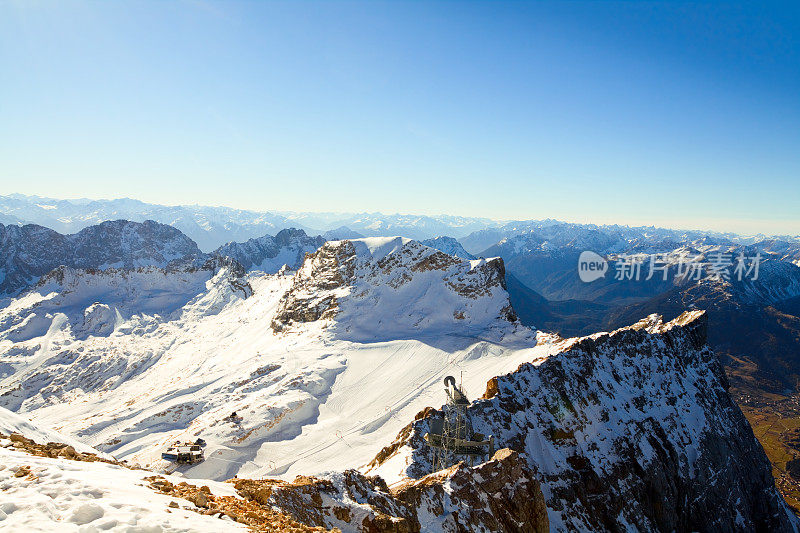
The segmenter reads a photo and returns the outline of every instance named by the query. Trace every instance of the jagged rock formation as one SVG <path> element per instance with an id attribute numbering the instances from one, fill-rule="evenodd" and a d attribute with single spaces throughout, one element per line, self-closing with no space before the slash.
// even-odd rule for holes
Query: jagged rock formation
<path id="1" fill-rule="evenodd" d="M 333 318 L 338 312 L 343 315 L 336 321 L 344 325 L 342 333 L 359 335 L 397 334 L 401 331 L 428 329 L 458 324 L 468 328 L 477 322 L 483 325 L 498 318 L 512 322 L 517 319 L 505 293 L 505 273 L 502 261 L 498 259 L 469 261 L 457 258 L 416 242 L 398 237 L 328 242 L 308 258 L 293 280 L 292 286 L 283 298 L 272 322 L 274 331 L 281 331 L 294 324 Z M 379 324 L 378 317 L 391 317 L 391 324 Z"/>
<path id="2" fill-rule="evenodd" d="M 33 225 L 17 226 L 0 224 L 0 295 L 16 295 L 36 282 L 39 277 L 62 265 L 79 269 L 134 268 L 150 266 L 165 268 L 174 263 L 198 260 L 201 264 L 205 259 L 196 244 L 174 227 L 150 221 L 140 223 L 121 220 L 116 220 L 88 227 L 75 234 L 63 235 L 44 227 Z"/>
<path id="3" fill-rule="evenodd" d="M 344 295 L 348 284 L 353 282 L 355 273 L 355 249 L 351 241 L 336 241 L 326 244 L 309 256 L 299 272 L 295 276 L 292 286 L 282 299 L 278 310 L 272 322 L 273 330 L 278 331 L 293 323 L 311 322 L 325 318 L 332 318 L 337 308 L 337 296 Z"/>
<path id="4" fill-rule="evenodd" d="M 580 530 L 736 531 L 741 530 L 795 531 L 799 523 L 775 488 L 768 461 L 745 418 L 727 393 L 728 384 L 721 364 L 706 345 L 707 320 L 703 312 L 691 312 L 665 324 L 656 315 L 625 329 L 562 342 L 561 351 L 536 364 L 523 364 L 517 371 L 490 380 L 485 396 L 467 410 L 476 431 L 494 436 L 499 444 L 523 453 L 536 474 L 546 498 L 551 527 L 557 531 Z M 422 413 L 372 464 L 370 470 L 383 475 L 400 464 L 404 474 L 416 479 L 431 470 L 431 454 L 423 439 L 432 419 L 442 414 L 432 409 Z"/>
<path id="5" fill-rule="evenodd" d="M 215 250 L 214 255 L 229 257 L 236 260 L 247 270 L 258 270 L 269 273 L 275 273 L 285 264 L 292 270 L 296 270 L 302 263 L 306 254 L 316 251 L 326 240 L 321 236 L 310 237 L 301 229 L 290 228 L 282 230 L 274 237 L 267 235 L 240 243 L 231 242 Z"/>
<path id="6" fill-rule="evenodd" d="M 505 449 L 497 452 L 488 462 L 472 467 L 460 464 L 417 480 L 411 480 L 391 490 L 380 477 L 367 477 L 354 470 L 314 477 L 298 477 L 292 484 L 275 480 L 232 480 L 241 495 L 266 507 L 279 510 L 302 524 L 330 528 L 337 527 L 344 531 L 413 533 L 423 531 L 459 532 L 464 531 L 519 532 L 547 532 L 549 527 L 543 496 L 538 483 L 522 458 L 512 450 Z"/>

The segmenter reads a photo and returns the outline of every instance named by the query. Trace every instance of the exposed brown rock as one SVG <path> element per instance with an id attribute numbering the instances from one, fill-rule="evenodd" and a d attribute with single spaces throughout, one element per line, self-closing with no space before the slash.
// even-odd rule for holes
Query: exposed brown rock
<path id="1" fill-rule="evenodd" d="M 416 508 L 424 504 L 428 510 L 432 508 L 443 515 L 445 527 L 449 530 L 458 531 L 482 530 L 512 532 L 549 532 L 549 523 L 544 498 L 538 482 L 519 454 L 509 449 L 497 451 L 490 461 L 474 467 L 468 467 L 462 463 L 445 470 L 405 484 L 393 491 L 397 498 Z"/>
<path id="2" fill-rule="evenodd" d="M 266 532 L 289 531 L 301 533 L 331 531 L 327 528 L 310 526 L 297 521 L 287 514 L 275 510 L 244 494 L 245 499 L 241 499 L 230 496 L 219 496 L 213 495 L 207 486 L 198 487 L 185 482 L 174 484 L 160 476 L 154 475 L 144 479 L 150 482 L 150 487 L 157 492 L 186 500 L 195 505 L 194 510 L 200 514 L 226 516 L 237 522 L 247 525 L 253 532 Z M 173 501 L 168 506 L 174 508 L 179 507 L 177 503 Z M 252 480 L 234 480 L 238 482 Z"/>
<path id="3" fill-rule="evenodd" d="M 487 383 L 486 391 L 481 398 L 484 399 L 489 399 L 495 396 L 498 392 L 498 381 L 497 377 L 492 377 Z"/>
<path id="4" fill-rule="evenodd" d="M 355 249 L 348 240 L 337 243 L 326 243 L 315 252 L 307 256 L 302 269 L 295 274 L 293 286 L 283 297 L 271 324 L 272 329 L 277 332 L 282 330 L 294 323 L 310 322 L 333 317 L 338 309 L 338 303 L 336 297 L 332 295 L 319 296 L 322 292 L 341 287 L 350 281 L 354 275 Z"/>
<path id="5" fill-rule="evenodd" d="M 430 525 L 420 520 L 429 520 L 433 514 L 437 523 L 446 531 L 548 532 L 548 520 L 543 496 L 535 477 L 519 454 L 510 450 L 500 450 L 490 461 L 475 467 L 460 464 L 417 480 L 410 480 L 391 491 L 378 476 L 369 477 L 351 469 L 329 479 L 300 476 L 291 483 L 274 480 L 232 480 L 238 492 L 250 501 L 269 508 L 277 508 L 295 520 L 309 526 L 326 527 L 338 521 L 359 525 L 357 530 L 376 533 L 414 533 L 426 530 Z"/>
<path id="6" fill-rule="evenodd" d="M 111 459 L 100 457 L 93 453 L 88 453 L 78 452 L 71 446 L 61 443 L 50 442 L 46 444 L 39 444 L 19 434 L 14 433 L 6 437 L 11 441 L 13 447 L 20 450 L 36 456 L 53 458 L 60 457 L 71 460 L 89 462 L 94 462 L 98 461 L 130 468 L 128 465 Z M 2 433 L 0 438 L 5 437 Z"/>

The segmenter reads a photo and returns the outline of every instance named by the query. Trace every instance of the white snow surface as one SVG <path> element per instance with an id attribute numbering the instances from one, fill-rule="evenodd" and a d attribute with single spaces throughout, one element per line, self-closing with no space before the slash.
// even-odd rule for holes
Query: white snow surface
<path id="1" fill-rule="evenodd" d="M 394 237 L 368 237 L 350 240 L 353 244 L 358 255 L 363 258 L 370 258 L 375 261 L 378 261 L 390 254 L 398 252 L 402 247 L 412 240 L 398 235 Z M 334 241 L 330 244 L 337 245 L 342 241 Z"/>
<path id="2" fill-rule="evenodd" d="M 83 453 L 93 453 L 99 456 L 108 458 L 109 456 L 73 438 L 52 430 L 48 428 L 42 427 L 23 417 L 4 408 L 0 407 L 0 434 L 7 436 L 16 433 L 34 441 L 39 444 L 46 444 L 51 442 L 66 444 L 71 446 L 77 451 Z"/>
<path id="3" fill-rule="evenodd" d="M 15 532 L 73 532 L 90 533 L 104 531 L 132 533 L 158 533 L 199 532 L 220 533 L 249 531 L 246 527 L 230 520 L 203 515 L 190 510 L 194 505 L 184 500 L 160 494 L 149 488 L 144 478 L 153 473 L 142 470 L 132 470 L 102 462 L 85 462 L 33 456 L 9 447 L 10 441 L 0 438 L 0 530 Z M 214 495 L 235 496 L 234 488 L 226 483 L 204 482 Z M 30 467 L 31 476 L 15 477 L 15 471 L 24 466 Z M 182 479 L 166 476 L 172 483 L 179 483 Z M 178 503 L 180 508 L 168 508 L 171 501 Z"/>
<path id="4" fill-rule="evenodd" d="M 130 275 L 120 270 L 101 273 L 74 271 L 67 284 L 54 284 L 14 299 L 0 314 L 0 404 L 122 459 L 163 472 L 173 472 L 176 466 L 159 458 L 165 447 L 176 440 L 205 439 L 205 462 L 180 469 L 187 477 L 223 480 L 232 477 L 280 476 L 284 478 L 364 466 L 424 407 L 443 403 L 442 378 L 450 374 L 462 379 L 466 390 L 475 397 L 483 392 L 487 380 L 537 356 L 535 333 L 500 316 L 509 299 L 502 287 L 485 285 L 492 270 L 486 262 L 445 258 L 441 268 L 418 269 L 415 265 L 439 252 L 400 237 L 356 240 L 355 278 L 340 287 L 319 291 L 336 295 L 340 309 L 335 318 L 297 324 L 278 334 L 269 326 L 286 292 L 314 276 L 310 258 L 294 277 L 253 272 L 246 276 L 254 292 L 248 299 L 234 289 L 224 269 L 212 278 L 186 279 L 187 273 L 152 270 Z M 161 309 L 154 308 L 152 296 L 137 298 L 145 286 L 158 293 Z M 475 289 L 463 294 L 456 287 Z"/>

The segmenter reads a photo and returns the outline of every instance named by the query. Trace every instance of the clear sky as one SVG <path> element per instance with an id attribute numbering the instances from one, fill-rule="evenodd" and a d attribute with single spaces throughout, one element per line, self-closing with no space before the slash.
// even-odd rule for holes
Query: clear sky
<path id="1" fill-rule="evenodd" d="M 132 197 L 152 202 L 222 205 L 260 210 L 365 211 L 468 215 L 507 219 L 552 218 L 583 222 L 645 224 L 731 231 L 800 234 L 800 2 L 771 3 L 661 2 L 308 2 L 160 1 L 112 2 L 0 0 L 0 195 L 15 192 L 60 197 Z"/>

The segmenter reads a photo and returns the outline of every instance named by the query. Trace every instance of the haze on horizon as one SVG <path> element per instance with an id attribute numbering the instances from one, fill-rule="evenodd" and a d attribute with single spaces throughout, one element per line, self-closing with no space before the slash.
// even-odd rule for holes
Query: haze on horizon
<path id="1" fill-rule="evenodd" d="M 149 2 L 125 3 L 8 1 L 0 3 L 0 59 L 5 75 L 0 88 L 0 194 L 20 193 L 59 198 L 135 198 L 150 203 L 218 205 L 261 211 L 365 212 L 460 215 L 504 220 L 553 218 L 566 221 L 771 234 L 800 234 L 800 6 L 784 4 L 534 2 L 530 3 L 431 3 Z"/>

